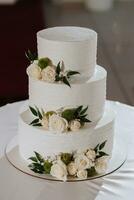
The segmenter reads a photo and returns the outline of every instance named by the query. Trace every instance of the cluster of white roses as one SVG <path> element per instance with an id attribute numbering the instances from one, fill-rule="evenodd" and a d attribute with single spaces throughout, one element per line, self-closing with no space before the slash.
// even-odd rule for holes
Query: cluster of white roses
<path id="1" fill-rule="evenodd" d="M 54 161 L 52 166 L 51 169 L 50 174 L 60 180 L 66 181 L 67 180 L 67 176 L 71 176 L 76 177 L 80 179 L 87 179 L 88 175 L 88 170 L 91 170 L 89 169 L 94 168 L 95 172 L 98 174 L 102 174 L 106 172 L 108 162 L 108 158 L 109 157 L 105 156 L 98 158 L 96 158 L 96 154 L 94 150 L 93 149 L 89 149 L 85 152 L 87 153 L 76 154 L 73 156 L 74 158 L 68 165 L 64 164 L 64 163 L 58 156 L 58 159 Z"/>
<path id="2" fill-rule="evenodd" d="M 38 65 L 38 61 L 35 61 L 29 66 L 28 71 L 31 77 L 32 77 L 39 80 L 44 80 L 42 81 L 53 83 L 55 81 L 56 73 L 56 66 L 52 65 L 54 64 L 49 65 L 43 69 L 41 69 Z"/>
<path id="3" fill-rule="evenodd" d="M 81 124 L 79 120 L 76 119 L 71 121 L 72 122 L 69 122 L 64 118 L 59 115 L 61 114 L 55 113 L 51 114 L 53 115 L 47 115 L 49 116 L 44 115 L 41 121 L 41 124 L 45 130 L 47 130 L 59 132 L 63 133 L 64 132 L 68 131 L 70 128 L 70 130 L 76 132 L 74 131 L 78 131 L 81 127 Z"/>

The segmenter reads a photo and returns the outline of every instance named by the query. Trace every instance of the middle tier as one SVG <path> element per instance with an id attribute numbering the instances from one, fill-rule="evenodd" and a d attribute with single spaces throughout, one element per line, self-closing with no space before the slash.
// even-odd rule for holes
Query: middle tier
<path id="1" fill-rule="evenodd" d="M 97 65 L 96 68 L 94 75 L 88 80 L 80 79 L 73 80 L 71 84 L 71 88 L 63 84 L 57 83 L 48 83 L 44 82 L 41 80 L 37 80 L 29 76 L 29 102 L 30 106 L 35 106 L 35 105 L 39 108 L 43 108 L 45 111 L 56 110 L 60 108 L 61 107 L 74 107 L 82 105 L 84 106 L 88 106 L 88 115 L 90 120 L 93 121 L 100 119 L 103 114 L 104 110 L 105 103 L 106 97 L 106 83 L 107 73 L 105 69 Z"/>

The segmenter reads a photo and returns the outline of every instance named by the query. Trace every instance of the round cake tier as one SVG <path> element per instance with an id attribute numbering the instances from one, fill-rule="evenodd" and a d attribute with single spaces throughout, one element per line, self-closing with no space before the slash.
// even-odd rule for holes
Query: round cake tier
<path id="1" fill-rule="evenodd" d="M 35 104 L 38 108 L 42 108 L 46 111 L 54 111 L 62 107 L 74 107 L 82 105 L 84 106 L 88 106 L 88 114 L 89 118 L 91 121 L 95 121 L 99 119 L 102 115 L 104 111 L 104 108 L 106 96 L 106 80 L 107 74 L 104 68 L 97 66 L 96 69 L 94 76 L 86 81 L 82 79 L 72 81 L 71 86 L 71 88 L 64 84 L 54 83 L 47 83 L 40 80 L 33 79 L 32 77 L 29 77 L 29 102 L 31 106 L 35 106 Z"/>
<path id="2" fill-rule="evenodd" d="M 107 141 L 105 146 L 104 151 L 111 156 L 113 146 L 114 128 L 115 113 L 110 108 L 106 108 L 103 117 L 96 123 L 92 123 L 79 130 L 78 132 L 60 133 L 58 133 L 47 131 L 42 128 L 36 127 L 29 125 L 32 119 L 31 115 L 29 111 L 29 110 L 24 111 L 20 114 L 19 125 L 19 148 L 21 156 L 26 160 L 33 155 L 35 151 L 45 156 L 52 156 L 57 155 L 60 153 L 71 153 L 75 151 L 83 151 L 89 148 L 95 148 L 96 145 L 101 143 L 105 141 Z"/>
<path id="3" fill-rule="evenodd" d="M 93 75 L 95 69 L 96 63 L 97 41 L 97 33 L 91 29 L 79 27 L 55 27 L 53 28 L 49 28 L 41 31 L 37 33 L 37 37 L 38 53 L 39 58 L 45 57 L 49 57 L 53 62 L 56 66 L 59 61 L 64 61 L 66 69 L 71 70 L 78 71 L 83 75 L 90 77 Z"/>

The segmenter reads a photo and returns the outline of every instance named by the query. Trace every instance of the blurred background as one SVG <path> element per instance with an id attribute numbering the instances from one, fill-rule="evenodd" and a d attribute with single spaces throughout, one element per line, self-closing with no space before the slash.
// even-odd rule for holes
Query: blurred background
<path id="1" fill-rule="evenodd" d="M 25 51 L 29 50 L 36 52 L 36 32 L 44 28 L 63 25 L 71 25 L 88 27 L 98 31 L 98 64 L 103 65 L 108 72 L 107 91 L 107 98 L 111 100 L 119 101 L 127 104 L 134 105 L 134 0 L 45 0 L 0 0 L 0 54 L 1 58 L 0 71 L 0 105 L 28 98 L 28 82 L 26 73 L 26 69 L 29 63 L 25 57 Z"/>

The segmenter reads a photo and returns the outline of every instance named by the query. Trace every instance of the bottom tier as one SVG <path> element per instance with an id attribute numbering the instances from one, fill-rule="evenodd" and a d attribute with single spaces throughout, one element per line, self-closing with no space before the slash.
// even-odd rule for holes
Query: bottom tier
<path id="1" fill-rule="evenodd" d="M 109 106 L 106 106 L 104 114 L 102 118 L 97 122 L 93 124 L 91 124 L 82 129 L 78 132 L 71 132 L 67 134 L 56 134 L 48 131 L 44 131 L 42 128 L 30 126 L 29 123 L 31 122 L 32 118 L 31 114 L 30 114 L 29 110 L 27 110 L 23 111 L 20 115 L 19 122 L 19 147 L 20 155 L 26 160 L 33 155 L 35 151 L 44 156 L 45 157 L 51 156 L 52 157 L 61 153 L 72 153 L 76 151 L 82 152 L 89 148 L 95 148 L 96 145 L 102 143 L 106 140 L 106 144 L 103 150 L 105 152 L 111 156 L 113 146 L 114 130 L 115 112 L 110 109 Z"/>

